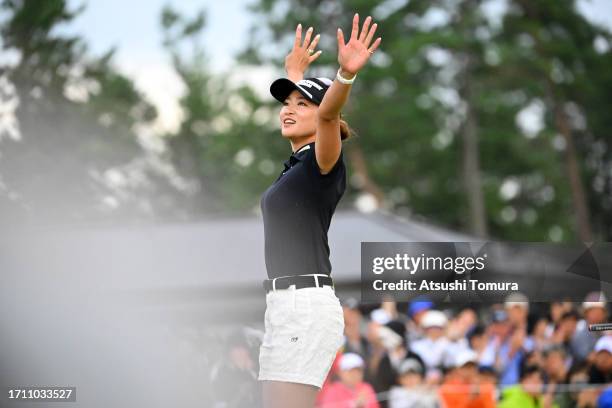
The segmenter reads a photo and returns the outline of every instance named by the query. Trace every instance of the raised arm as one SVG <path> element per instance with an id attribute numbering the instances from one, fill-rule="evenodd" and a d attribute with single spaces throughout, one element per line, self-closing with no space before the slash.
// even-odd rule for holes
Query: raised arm
<path id="1" fill-rule="evenodd" d="M 339 27 L 337 32 L 338 48 L 338 61 L 340 65 L 338 75 L 331 86 L 327 91 L 318 109 L 318 123 L 315 149 L 316 159 L 322 174 L 328 173 L 337 161 L 339 157 L 341 149 L 340 122 L 340 113 L 349 96 L 351 85 L 340 82 L 338 76 L 347 80 L 354 79 L 358 72 L 363 67 L 380 44 L 382 38 L 378 37 L 370 47 L 377 27 L 376 23 L 370 26 L 372 19 L 369 15 L 365 20 L 359 35 L 359 14 L 354 14 L 351 36 L 346 45 L 342 31 Z"/>
<path id="2" fill-rule="evenodd" d="M 287 78 L 294 82 L 297 82 L 303 79 L 304 73 L 310 64 L 314 61 L 321 55 L 321 51 L 314 52 L 320 38 L 320 34 L 317 34 L 311 42 L 313 30 L 311 26 L 307 31 L 303 43 L 302 42 L 302 28 L 301 23 L 297 25 L 295 39 L 293 47 L 291 51 L 285 58 L 285 69 L 287 73 Z"/>

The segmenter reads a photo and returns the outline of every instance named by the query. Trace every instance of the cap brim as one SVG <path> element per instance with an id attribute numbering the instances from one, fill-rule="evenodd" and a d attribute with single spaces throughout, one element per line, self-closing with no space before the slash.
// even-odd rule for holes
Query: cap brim
<path id="1" fill-rule="evenodd" d="M 286 78 L 279 78 L 272 83 L 270 87 L 270 92 L 274 98 L 280 102 L 284 102 L 289 95 L 295 90 L 299 92 L 308 100 L 314 103 L 318 103 L 312 99 L 312 97 L 307 94 L 301 89 L 292 81 Z"/>

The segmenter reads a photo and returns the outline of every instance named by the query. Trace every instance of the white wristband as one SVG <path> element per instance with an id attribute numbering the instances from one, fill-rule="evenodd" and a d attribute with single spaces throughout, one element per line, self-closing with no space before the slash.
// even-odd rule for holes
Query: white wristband
<path id="1" fill-rule="evenodd" d="M 354 82 L 357 76 L 357 74 L 354 75 L 350 80 L 343 77 L 342 77 L 340 73 L 341 69 L 340 67 L 337 72 L 336 79 L 341 83 L 350 85 L 351 84 Z"/>

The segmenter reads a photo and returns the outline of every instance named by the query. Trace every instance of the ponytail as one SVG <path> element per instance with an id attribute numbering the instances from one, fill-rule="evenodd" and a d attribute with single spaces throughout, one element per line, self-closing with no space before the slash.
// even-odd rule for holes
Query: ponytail
<path id="1" fill-rule="evenodd" d="M 348 139 L 354 135 L 354 131 L 349 126 L 347 122 L 343 119 L 342 118 L 342 113 L 340 116 L 340 128 L 341 140 L 343 141 Z"/>

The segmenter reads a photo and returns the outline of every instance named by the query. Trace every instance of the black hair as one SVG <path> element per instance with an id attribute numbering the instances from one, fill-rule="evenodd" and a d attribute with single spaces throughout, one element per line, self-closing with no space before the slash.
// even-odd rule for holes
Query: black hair
<path id="1" fill-rule="evenodd" d="M 539 375 L 542 376 L 542 372 L 539 366 L 535 364 L 529 363 L 528 364 L 527 359 L 525 359 L 521 365 L 520 370 L 520 377 L 519 377 L 521 381 L 526 377 L 535 373 L 541 374 Z"/>

